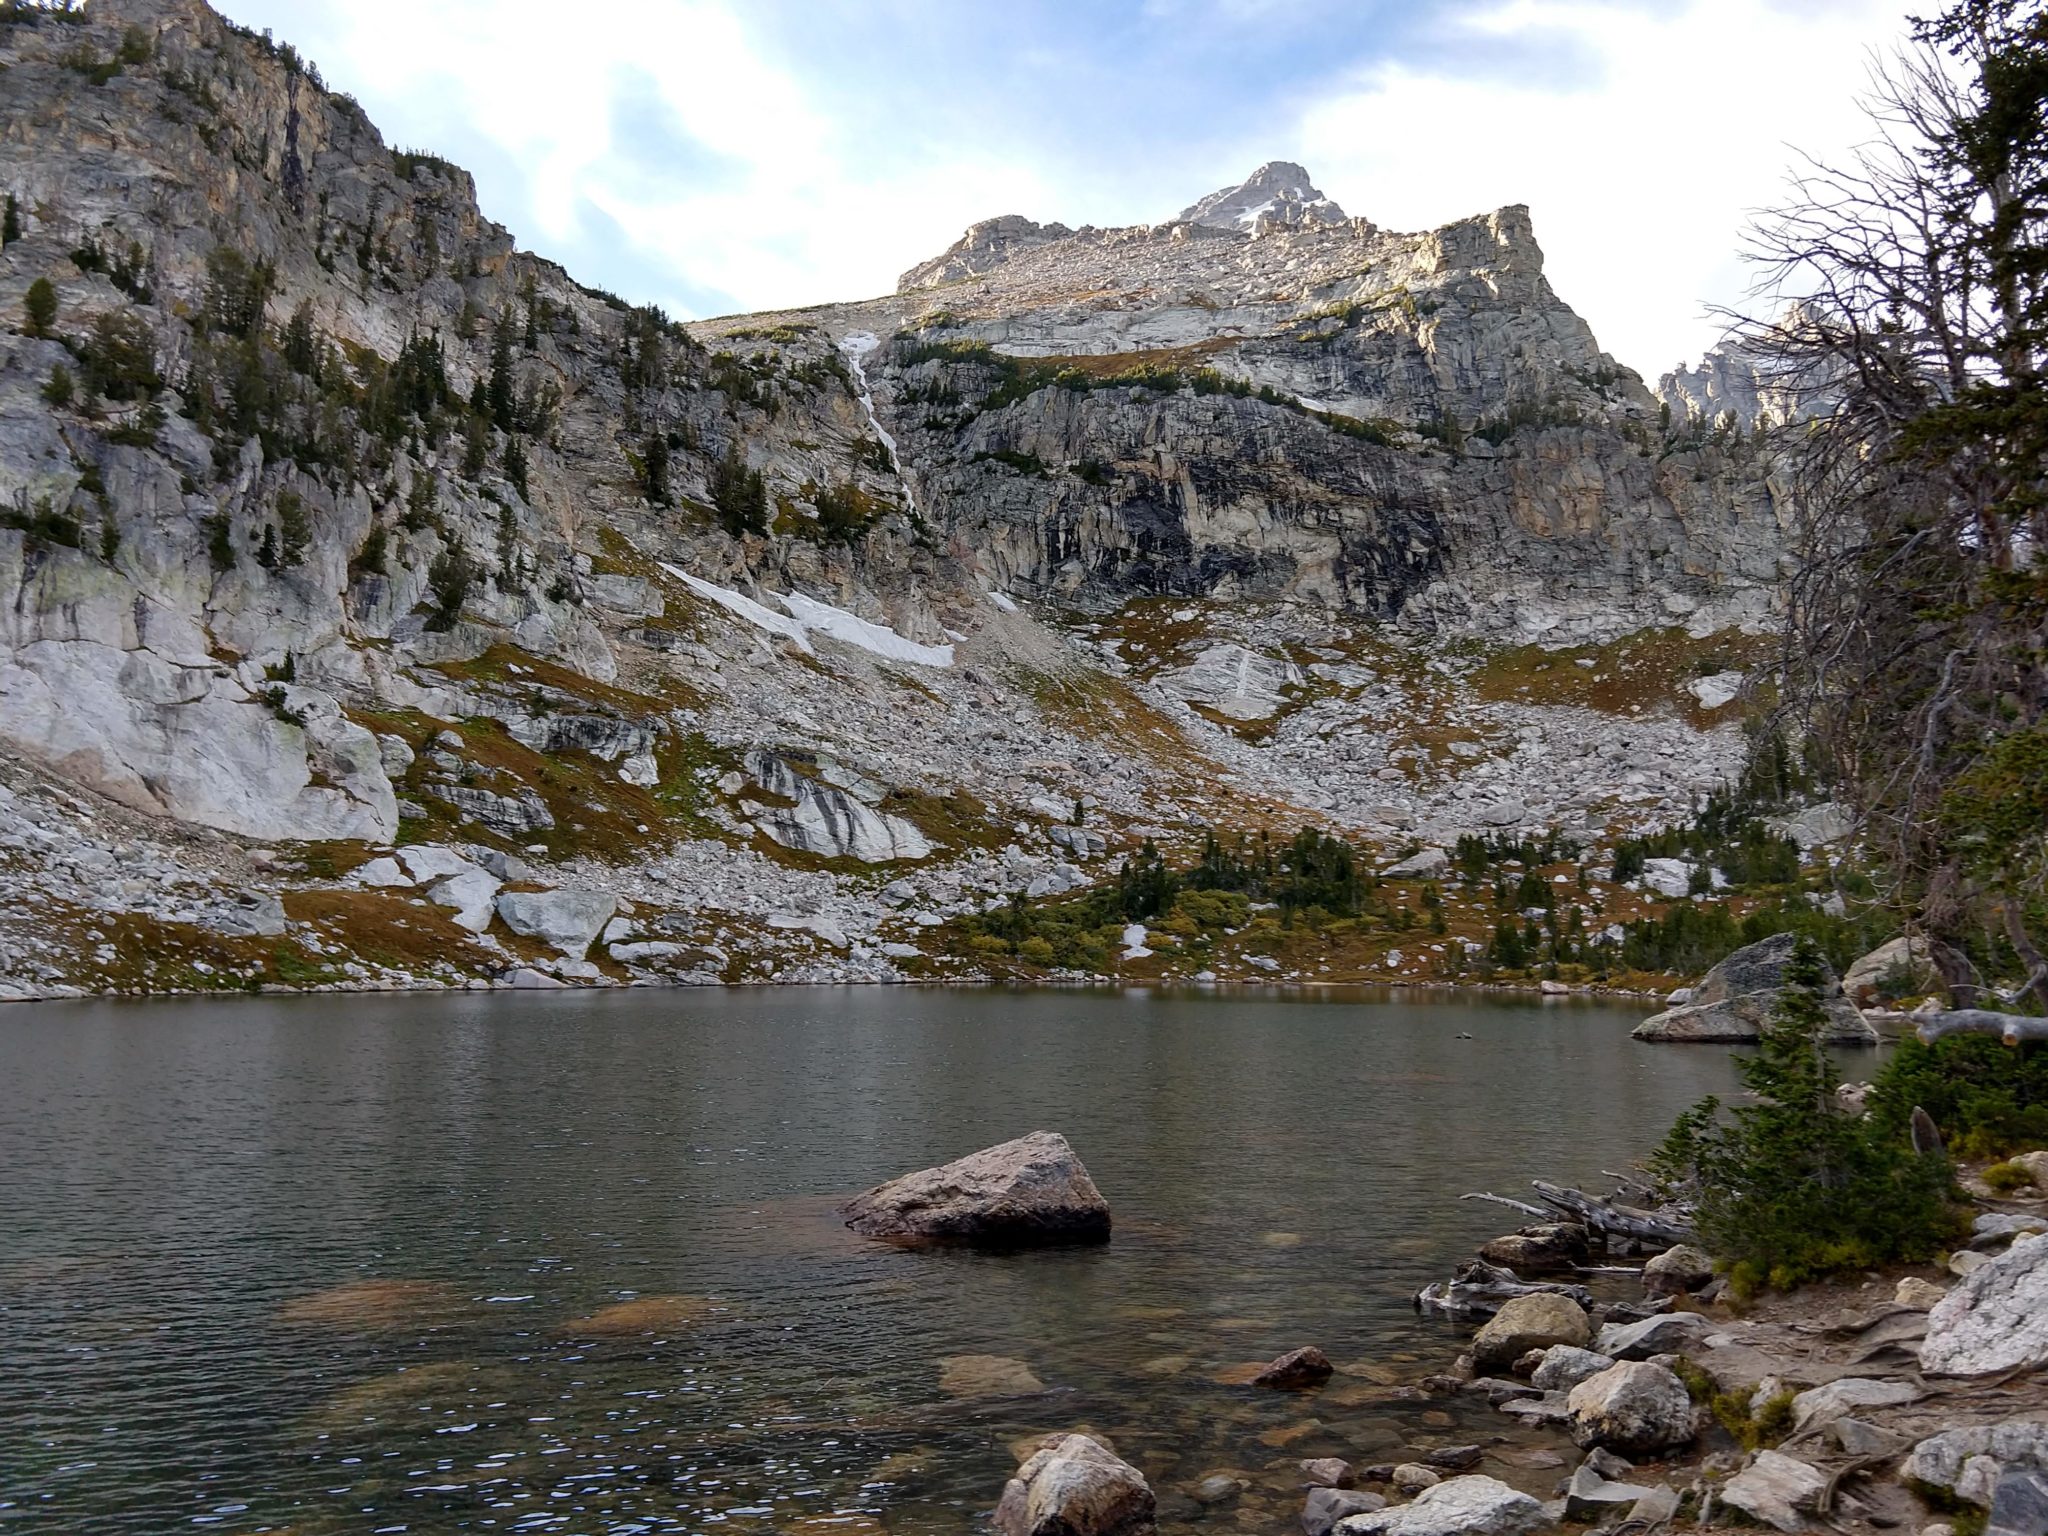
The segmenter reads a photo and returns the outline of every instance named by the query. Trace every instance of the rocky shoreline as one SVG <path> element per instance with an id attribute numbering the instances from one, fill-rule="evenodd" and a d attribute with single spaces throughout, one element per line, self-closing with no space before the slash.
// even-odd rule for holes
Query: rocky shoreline
<path id="1" fill-rule="evenodd" d="M 1361 1466 L 1331 1455 L 1299 1462 L 1303 1536 L 1525 1536 L 1560 1527 L 1633 1534 L 1668 1527 L 2015 1535 L 2042 1531 L 2048 1503 L 2048 1151 L 2018 1160 L 2037 1183 L 2031 1199 L 2004 1198 L 1965 1175 L 1976 1210 L 1971 1240 L 1942 1266 L 1852 1276 L 1786 1293 L 1739 1299 L 1672 1213 L 1536 1182 L 1536 1193 L 1554 1217 L 1488 1242 L 1451 1283 L 1426 1287 L 1416 1305 L 1474 1325 L 1466 1350 L 1444 1368 L 1391 1390 L 1405 1399 L 1479 1398 L 1520 1429 L 1556 1437 L 1549 1449 L 1504 1434 L 1461 1445 L 1415 1445 L 1408 1459 Z M 1159 1501 L 1145 1475 L 1100 1434 L 1080 1427 L 1013 1446 L 1020 1463 L 992 1516 L 1000 1536 L 1146 1536 L 1160 1523 Z M 846 1207 L 850 1225 L 873 1236 L 896 1237 L 870 1220 L 873 1197 L 909 1189 L 916 1209 L 936 1190 L 952 1236 L 972 1240 L 978 1223 L 1026 1200 L 1040 1220 L 1067 1207 L 1099 1213 L 1106 1237 L 1108 1209 L 1062 1137 L 1042 1132 L 888 1184 Z M 1308 1406 L 1333 1376 L 1329 1360 L 1307 1344 L 1242 1377 L 1247 1389 L 1301 1394 Z M 1196 1506 L 1227 1502 L 1237 1489 L 1196 1487 Z"/>

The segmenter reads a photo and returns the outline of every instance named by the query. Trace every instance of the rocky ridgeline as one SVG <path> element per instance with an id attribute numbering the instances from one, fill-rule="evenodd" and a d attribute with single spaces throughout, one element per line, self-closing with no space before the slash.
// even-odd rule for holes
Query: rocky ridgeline
<path id="1" fill-rule="evenodd" d="M 580 285 L 481 215 L 468 175 L 431 155 L 394 150 L 290 48 L 232 27 L 197 0 L 100 0 L 84 12 L 11 11 L 0 32 L 9 106 L 0 170 L 21 228 L 0 253 L 0 729 L 16 820 L 0 850 L 0 973 L 9 996 L 77 989 L 893 978 L 931 973 L 934 929 L 1016 891 L 1047 897 L 1094 883 L 1136 840 L 1292 816 L 1331 822 L 1386 845 L 1447 846 L 1460 831 L 1562 824 L 1589 836 L 1673 820 L 1736 759 L 1728 714 L 1674 686 L 1622 709 L 1482 693 L 1465 637 L 1575 639 L 1680 623 L 1701 634 L 1769 615 L 1783 547 L 1757 463 L 1735 445 L 1658 440 L 1656 402 L 1548 289 L 1526 210 L 1509 208 L 1426 234 L 1390 234 L 1334 208 L 1300 168 L 1276 163 L 1161 226 L 1101 231 L 996 219 L 884 300 L 687 326 Z M 1162 591 L 1189 605 L 1172 644 L 1112 650 L 1108 632 Z M 522 932 L 520 896 L 616 904 L 592 934 Z"/>

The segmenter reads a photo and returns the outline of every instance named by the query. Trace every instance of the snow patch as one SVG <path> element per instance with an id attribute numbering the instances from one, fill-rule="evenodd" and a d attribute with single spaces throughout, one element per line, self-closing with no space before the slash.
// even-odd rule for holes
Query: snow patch
<path id="1" fill-rule="evenodd" d="M 1141 923 L 1131 923 L 1124 928 L 1122 938 L 1125 946 L 1123 958 L 1127 960 L 1147 957 L 1153 953 L 1145 944 L 1147 933 L 1145 925 Z"/>
<path id="2" fill-rule="evenodd" d="M 1017 604 L 1006 594 L 1000 591 L 990 590 L 986 595 L 993 606 L 1003 613 L 1014 613 L 1018 611 Z"/>
<path id="3" fill-rule="evenodd" d="M 950 668 L 954 662 L 953 645 L 926 645 L 910 640 L 894 630 L 799 593 L 768 594 L 787 611 L 787 617 L 737 592 L 708 582 L 664 561 L 660 567 L 695 592 L 768 632 L 790 638 L 805 654 L 816 654 L 810 638 L 817 634 L 887 659 L 931 667 Z"/>

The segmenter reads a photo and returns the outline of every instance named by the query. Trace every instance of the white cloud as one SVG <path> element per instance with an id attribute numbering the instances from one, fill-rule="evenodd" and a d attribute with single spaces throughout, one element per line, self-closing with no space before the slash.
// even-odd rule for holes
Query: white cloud
<path id="1" fill-rule="evenodd" d="M 1508 0 L 1465 19 L 1477 42 L 1523 44 L 1532 59 L 1553 55 L 1556 43 L 1599 63 L 1597 78 L 1462 79 L 1454 70 L 1385 66 L 1304 111 L 1298 131 L 1301 154 L 1331 197 L 1387 227 L 1420 229 L 1510 203 L 1529 204 L 1553 288 L 1589 321 L 1606 350 L 1651 378 L 1713 342 L 1721 327 L 1701 313 L 1706 303 L 1738 304 L 1752 276 L 1737 256 L 1747 211 L 1778 201 L 1796 148 L 1827 158 L 1868 135 L 1856 101 L 1866 85 L 1870 50 L 1904 34 L 1898 9 L 1882 0 L 1781 9 L 1757 0 L 1703 0 L 1651 14 L 1572 0 Z"/>
<path id="2" fill-rule="evenodd" d="M 314 11 L 251 0 L 234 11 L 274 25 L 319 64 L 331 86 L 352 91 L 393 142 L 449 152 L 480 137 L 511 163 L 510 179 L 476 165 L 485 212 L 511 225 L 522 243 L 555 255 L 590 237 L 585 204 L 613 220 L 643 271 L 674 273 L 674 293 L 652 295 L 687 313 L 683 292 L 710 287 L 753 309 L 889 292 L 900 270 L 949 244 L 966 224 L 998 207 L 1053 204 L 1058 198 L 1027 165 L 970 153 L 918 154 L 894 144 L 886 160 L 863 158 L 862 146 L 888 131 L 888 82 L 877 81 L 872 122 L 836 123 L 818 113 L 802 83 L 757 52 L 730 9 L 709 0 L 624 0 L 585 7 L 571 20 L 545 0 L 355 0 Z M 616 141 L 614 109 L 626 97 L 657 110 L 688 143 L 625 145 Z M 670 175 L 648 165 L 666 152 L 688 156 Z"/>
<path id="3" fill-rule="evenodd" d="M 1899 0 L 1690 0 L 1648 11 L 1587 0 L 1480 0 L 1434 30 L 1470 39 L 1469 66 L 1453 55 L 1381 64 L 1288 106 L 1185 90 L 1174 77 L 1147 82 L 1162 104 L 1142 128 L 1104 129 L 1082 165 L 1036 130 L 1049 104 L 1003 87 L 989 61 L 961 57 L 943 107 L 972 114 L 949 125 L 917 63 L 881 64 L 869 80 L 804 36 L 754 36 L 733 0 L 614 0 L 575 11 L 533 0 L 228 0 L 237 16 L 289 36 L 397 142 L 474 159 L 485 211 L 583 277 L 692 313 L 689 294 L 716 291 L 743 308 L 784 307 L 888 292 L 900 270 L 946 247 L 970 221 L 1012 211 L 1073 222 L 1141 222 L 1193 201 L 1209 187 L 1171 185 L 1221 117 L 1247 121 L 1240 154 L 1215 159 L 1223 182 L 1270 158 L 1299 159 L 1345 208 L 1390 227 L 1420 229 L 1512 202 L 1530 204 L 1553 284 L 1618 358 L 1653 376 L 1715 339 L 1702 305 L 1737 302 L 1748 278 L 1735 254 L 1746 210 L 1776 199 L 1794 146 L 1829 153 L 1857 139 L 1868 49 L 1900 35 Z M 653 143 L 619 143 L 615 126 L 622 101 L 670 125 Z M 1530 59 L 1526 79 L 1501 79 L 1502 56 Z M 1278 1 L 1228 0 L 1234 16 Z M 1145 0 L 1154 11 L 1178 12 L 1188 0 Z"/>

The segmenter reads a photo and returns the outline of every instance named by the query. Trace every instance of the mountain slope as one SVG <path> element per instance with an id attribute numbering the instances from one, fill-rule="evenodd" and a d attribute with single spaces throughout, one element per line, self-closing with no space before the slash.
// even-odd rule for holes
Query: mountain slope
<path id="1" fill-rule="evenodd" d="M 969 975 L 987 961 L 952 926 L 987 900 L 1087 887 L 1139 840 L 1319 820 L 1400 848 L 1477 827 L 1655 821 L 1725 773 L 1737 743 L 1660 642 L 1617 637 L 1681 620 L 1701 636 L 1769 614 L 1781 547 L 1761 466 L 1726 448 L 1661 440 L 1655 403 L 1547 287 L 1525 209 L 1405 236 L 1342 218 L 1289 166 L 1195 204 L 1223 221 L 1106 231 L 996 219 L 881 300 L 685 325 L 580 285 L 480 214 L 468 175 L 428 154 L 395 151 L 291 49 L 230 27 L 197 0 L 99 0 L 85 13 L 6 12 L 0 46 L 10 104 L 0 169 L 24 227 L 0 254 L 0 770 L 16 829 L 0 839 L 0 972 L 23 994 L 70 986 L 409 985 L 477 980 Z M 1462 644 L 1585 641 L 1584 688 L 1523 681 L 1550 661 Z M 1713 669 L 1741 662 L 1734 635 L 1689 648 Z M 1625 657 L 1648 658 L 1638 687 L 1601 691 Z M 1385 971 L 1392 928 L 1345 964 Z M 1388 971 L 1431 975 L 1445 946 Z"/>

